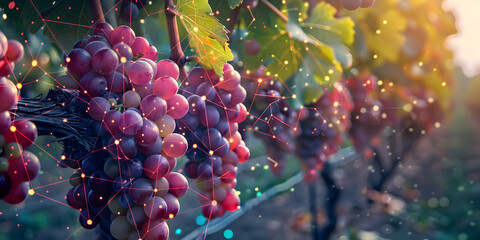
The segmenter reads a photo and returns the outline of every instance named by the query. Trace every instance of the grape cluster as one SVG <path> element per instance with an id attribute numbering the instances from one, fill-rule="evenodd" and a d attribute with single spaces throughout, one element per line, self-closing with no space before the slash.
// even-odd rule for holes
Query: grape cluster
<path id="1" fill-rule="evenodd" d="M 8 40 L 2 32 L 0 32 L 0 135 L 0 199 L 10 204 L 17 204 L 23 201 L 27 196 L 30 187 L 29 182 L 35 178 L 39 174 L 40 168 L 40 162 L 36 155 L 31 152 L 24 150 L 31 146 L 35 141 L 37 137 L 37 129 L 34 123 L 26 119 L 11 119 L 11 115 L 9 111 L 16 107 L 18 96 L 16 87 L 13 82 L 5 77 L 12 73 L 14 66 L 14 62 L 18 61 L 22 58 L 24 53 L 22 44 L 15 40 Z"/>
<path id="2" fill-rule="evenodd" d="M 169 234 L 168 226 L 165 221 L 178 214 L 180 207 L 178 198 L 183 196 L 188 188 L 187 178 L 177 172 L 173 172 L 177 162 L 176 158 L 183 156 L 187 149 L 187 140 L 181 135 L 173 132 L 176 126 L 175 120 L 184 116 L 188 110 L 187 100 L 178 91 L 177 79 L 179 75 L 179 68 L 173 61 L 165 59 L 158 62 L 156 49 L 144 37 L 137 37 L 129 26 L 120 26 L 114 29 L 108 23 L 99 23 L 93 27 L 93 35 L 78 41 L 65 58 L 65 63 L 69 73 L 56 79 L 61 86 L 78 89 L 85 104 L 84 108 L 85 116 L 95 120 L 91 130 L 97 138 L 94 150 L 86 156 L 73 159 L 74 154 L 65 152 L 61 163 L 76 170 L 69 180 L 73 188 L 66 194 L 66 201 L 72 207 L 80 211 L 80 222 L 83 227 L 90 229 L 96 226 L 101 237 L 105 239 L 167 239 Z"/>
<path id="3" fill-rule="evenodd" d="M 378 86 L 376 77 L 372 75 L 369 76 L 359 77 L 354 76 L 350 77 L 346 80 L 346 84 L 351 93 L 355 105 L 351 113 L 351 118 L 352 126 L 350 129 L 349 133 L 353 141 L 353 143 L 358 152 L 362 152 L 367 149 L 368 145 L 373 138 L 377 137 L 388 123 L 387 115 L 393 116 L 393 114 L 384 114 L 384 108 L 381 102 L 376 97 L 375 93 Z"/>
<path id="4" fill-rule="evenodd" d="M 229 64 L 225 64 L 223 68 L 223 74 L 220 78 L 213 70 L 208 70 L 198 67 L 192 69 L 183 87 L 183 95 L 187 98 L 189 106 L 189 113 L 182 118 L 177 120 L 178 132 L 186 136 L 189 144 L 189 149 L 186 155 L 189 159 L 184 168 L 184 172 L 188 177 L 197 179 L 198 187 L 200 191 L 199 200 L 203 205 L 202 212 L 205 217 L 210 219 L 222 216 L 226 210 L 235 211 L 239 206 L 239 199 L 234 188 L 236 184 L 237 164 L 248 160 L 250 153 L 238 131 L 238 124 L 244 121 L 247 115 L 247 110 L 242 103 L 246 96 L 246 91 L 240 84 L 241 75 Z"/>
<path id="5" fill-rule="evenodd" d="M 358 9 L 359 7 L 363 8 L 367 8 L 372 6 L 374 4 L 375 0 L 340 0 L 341 5 L 346 9 L 352 11 Z"/>
<path id="6" fill-rule="evenodd" d="M 323 169 L 323 164 L 327 157 L 335 153 L 343 140 L 343 133 L 347 131 L 350 126 L 350 112 L 353 107 L 352 99 L 346 87 L 338 82 L 334 84 L 332 91 L 326 92 L 311 106 L 304 107 L 301 111 L 299 125 L 300 133 L 296 140 L 296 154 L 300 161 L 304 175 L 305 182 L 311 182 L 317 179 L 319 170 Z"/>
<path id="7" fill-rule="evenodd" d="M 120 19 L 129 23 L 134 21 L 138 18 L 140 9 L 141 9 L 147 4 L 147 0 L 120 0 L 122 1 L 119 14 Z"/>
<path id="8" fill-rule="evenodd" d="M 270 77 L 265 74 L 265 66 L 261 66 L 255 72 L 245 75 L 242 79 L 242 84 L 249 94 L 246 104 L 251 106 L 248 120 L 241 127 L 243 132 L 247 129 L 252 130 L 256 136 L 262 139 L 265 144 L 267 156 L 272 160 L 269 163 L 271 171 L 275 174 L 280 174 L 283 170 L 286 164 L 286 156 L 294 150 L 294 145 L 292 141 L 294 135 L 297 133 L 298 111 L 294 110 L 283 96 L 285 93 L 285 88 L 283 83 L 273 77 Z"/>

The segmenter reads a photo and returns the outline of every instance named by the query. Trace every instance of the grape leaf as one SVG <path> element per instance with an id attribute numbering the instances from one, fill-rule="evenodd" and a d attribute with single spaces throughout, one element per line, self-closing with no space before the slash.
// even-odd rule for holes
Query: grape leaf
<path id="1" fill-rule="evenodd" d="M 229 61 L 233 60 L 233 55 L 227 43 L 228 39 L 226 28 L 213 16 L 211 14 L 212 11 L 207 0 L 179 0 L 177 3 L 177 9 L 180 16 L 179 18 L 188 34 L 190 47 L 194 48 L 199 57 L 199 61 L 205 68 L 214 69 L 217 74 L 221 75 L 223 71 L 223 65 Z"/>
<path id="2" fill-rule="evenodd" d="M 259 24 L 255 25 L 247 38 L 257 40 L 262 47 L 258 55 L 254 56 L 243 56 L 242 60 L 247 69 L 251 71 L 261 64 L 267 65 L 267 74 L 273 75 L 282 81 L 286 81 L 287 86 L 292 87 L 294 93 L 301 104 L 308 104 L 316 100 L 322 94 L 312 94 L 315 86 L 319 91 L 321 85 L 333 83 L 341 78 L 342 65 L 348 67 L 352 64 L 352 56 L 347 46 L 353 43 L 354 31 L 354 22 L 349 18 L 335 18 L 335 8 L 325 3 L 321 3 L 316 6 L 309 18 L 305 21 L 298 16 L 306 16 L 305 5 L 300 1 L 293 0 L 287 4 L 289 19 L 287 23 L 279 23 L 272 26 Z M 302 97 L 306 88 L 310 92 L 306 98 Z"/>
<path id="3" fill-rule="evenodd" d="M 232 7 L 232 9 L 240 5 L 243 1 L 244 0 L 228 0 L 228 2 L 231 9 Z"/>

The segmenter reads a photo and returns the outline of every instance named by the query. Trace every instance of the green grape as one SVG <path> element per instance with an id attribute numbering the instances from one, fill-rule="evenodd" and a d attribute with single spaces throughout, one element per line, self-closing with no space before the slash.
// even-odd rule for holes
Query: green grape
<path id="1" fill-rule="evenodd" d="M 16 158 L 20 157 L 23 151 L 23 149 L 21 145 L 15 142 L 9 142 L 4 148 L 5 153 L 8 158 Z"/>
<path id="2" fill-rule="evenodd" d="M 74 187 L 75 187 L 81 184 L 82 182 L 81 175 L 79 173 L 76 173 L 72 174 L 69 180 L 70 184 Z"/>
<path id="3" fill-rule="evenodd" d="M 127 217 L 125 216 L 118 216 L 111 222 L 110 229 L 111 234 L 117 239 L 126 239 L 130 234 L 133 229 L 133 227 L 128 221 Z"/>
<path id="4" fill-rule="evenodd" d="M 0 173 L 6 172 L 8 170 L 9 164 L 8 160 L 6 158 L 0 157 Z"/>

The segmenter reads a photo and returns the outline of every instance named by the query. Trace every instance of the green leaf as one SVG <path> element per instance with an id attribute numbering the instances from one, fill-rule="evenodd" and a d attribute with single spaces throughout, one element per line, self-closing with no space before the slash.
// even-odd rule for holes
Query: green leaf
<path id="1" fill-rule="evenodd" d="M 349 18 L 335 18 L 336 9 L 332 6 L 324 2 L 320 2 L 314 9 L 308 20 L 301 24 L 302 28 L 308 36 L 330 47 L 334 54 L 334 60 L 330 61 L 333 65 L 337 65 L 337 61 L 341 63 L 343 66 L 348 67 L 352 65 L 352 57 L 346 45 L 351 45 L 354 40 L 354 22 Z M 322 52 L 328 51 L 326 53 L 328 57 L 332 53 L 324 47 L 321 47 Z"/>
<path id="2" fill-rule="evenodd" d="M 88 1 L 69 0 L 21 0 L 14 3 L 16 7 L 8 12 L 8 16 L 17 23 L 23 23 L 24 27 L 33 33 L 43 29 L 43 34 L 48 37 L 53 42 L 57 44 L 61 50 L 66 52 L 71 49 L 76 41 L 85 37 L 90 32 L 90 27 L 93 23 L 91 13 L 90 5 Z M 113 1 L 102 1 L 102 7 L 105 12 L 111 8 L 107 5 Z M 0 7 L 4 7 L 2 2 Z"/>
<path id="3" fill-rule="evenodd" d="M 207 0 L 179 0 L 177 3 L 177 9 L 180 16 L 179 18 L 188 34 L 190 42 L 190 47 L 194 48 L 199 58 L 199 62 L 205 67 L 211 69 L 213 68 L 218 75 L 221 75 L 223 71 L 223 65 L 229 61 L 233 60 L 233 55 L 227 43 L 228 39 L 226 28 L 213 16 L 211 14 L 212 11 Z"/>
<path id="4" fill-rule="evenodd" d="M 243 1 L 244 0 L 228 0 L 228 2 L 231 9 L 232 7 L 232 9 L 239 6 Z"/>

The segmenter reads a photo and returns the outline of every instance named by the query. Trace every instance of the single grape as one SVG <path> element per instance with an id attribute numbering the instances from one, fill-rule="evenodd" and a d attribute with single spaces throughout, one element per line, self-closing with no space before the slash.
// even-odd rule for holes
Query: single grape
<path id="1" fill-rule="evenodd" d="M 142 204 L 146 203 L 152 198 L 153 194 L 153 189 L 152 185 L 147 179 L 143 178 L 139 178 L 135 180 L 134 180 L 132 184 L 129 188 L 129 195 L 132 201 L 137 204 Z"/>
<path id="2" fill-rule="evenodd" d="M 103 22 L 98 22 L 93 28 L 93 33 L 96 35 L 100 35 L 105 37 L 108 39 L 110 39 L 111 33 L 112 33 L 114 29 L 113 28 L 109 23 Z"/>
<path id="3" fill-rule="evenodd" d="M 201 112 L 204 112 L 206 108 L 206 104 L 204 100 L 204 99 L 197 95 L 190 95 L 192 96 L 188 97 L 189 111 L 191 114 L 197 114 Z"/>
<path id="4" fill-rule="evenodd" d="M 157 79 L 166 76 L 173 78 L 174 80 L 178 79 L 179 75 L 179 68 L 177 64 L 173 61 L 169 59 L 164 59 L 156 63 L 157 67 L 157 73 L 155 77 L 155 79 Z M 193 72 L 189 73 L 192 74 L 192 73 Z"/>
<path id="5" fill-rule="evenodd" d="M 5 112 L 0 112 L 0 134 L 2 134 L 7 131 L 8 131 L 10 127 L 12 122 L 11 117 L 9 111 L 3 111 Z"/>
<path id="6" fill-rule="evenodd" d="M 148 40 L 143 37 L 136 37 L 132 45 L 131 44 L 133 55 L 137 57 L 140 57 L 139 53 L 142 56 L 144 56 L 147 51 L 149 47 L 149 43 Z"/>
<path id="7" fill-rule="evenodd" d="M 119 63 L 117 54 L 111 49 L 100 49 L 93 55 L 91 59 L 92 69 L 99 74 L 103 76 L 108 76 L 108 75 L 113 73 L 115 70 L 118 64 Z"/>
<path id="8" fill-rule="evenodd" d="M 137 92 L 140 96 L 142 99 L 149 95 L 150 95 L 154 92 L 152 91 L 153 87 L 153 81 L 150 81 L 146 83 L 148 84 L 142 85 L 144 86 L 140 85 L 132 84 L 133 86 L 133 90 Z"/>
<path id="9" fill-rule="evenodd" d="M 247 9 L 251 9 L 255 8 L 258 4 L 258 0 L 244 0 L 241 5 L 241 7 Z"/>
<path id="10" fill-rule="evenodd" d="M 188 188 L 188 182 L 186 178 L 181 174 L 176 172 L 171 172 L 167 174 L 166 173 L 165 177 L 168 181 L 169 185 L 169 189 L 168 193 L 169 193 L 178 198 L 182 197 L 187 192 Z"/>
<path id="11" fill-rule="evenodd" d="M 180 206 L 179 202 L 177 198 L 171 194 L 167 193 L 163 198 L 167 204 L 167 211 L 163 217 L 165 219 L 170 219 L 174 217 L 178 214 L 180 210 Z"/>
<path id="12" fill-rule="evenodd" d="M 218 88 L 223 89 L 229 91 L 233 90 L 233 89 L 239 85 L 241 78 L 240 74 L 236 71 L 234 70 L 230 70 L 232 71 L 228 71 L 224 72 L 223 76 L 221 77 L 217 86 Z"/>
<path id="13" fill-rule="evenodd" d="M 2 157 L 0 157 L 0 173 L 3 173 L 7 171 L 9 167 L 9 163 L 7 159 Z"/>
<path id="14" fill-rule="evenodd" d="M 205 70 L 199 67 L 196 67 L 191 70 L 188 75 L 187 82 L 190 85 L 196 87 L 200 85 L 200 84 L 204 82 L 206 72 L 205 71 Z"/>
<path id="15" fill-rule="evenodd" d="M 185 116 L 188 112 L 189 108 L 187 99 L 183 96 L 179 94 L 176 94 L 171 98 L 166 101 L 167 103 L 168 109 L 166 113 L 167 114 L 171 116 L 175 119 L 179 119 Z"/>
<path id="16" fill-rule="evenodd" d="M 127 110 L 120 116 L 119 123 L 118 121 L 119 128 L 123 133 L 128 135 L 132 135 L 136 134 L 137 131 L 140 130 L 143 125 L 142 116 L 141 118 L 140 114 L 132 110 Z"/>
<path id="17" fill-rule="evenodd" d="M 15 40 L 8 40 L 8 49 L 5 54 L 5 57 L 9 60 L 7 61 L 16 62 L 18 61 L 23 57 L 24 53 L 24 48 L 22 44 L 19 41 Z"/>
<path id="18" fill-rule="evenodd" d="M 144 214 L 150 218 L 150 220 L 155 220 L 163 218 L 163 217 L 167 211 L 167 204 L 164 199 L 160 197 L 154 196 L 147 202 L 143 210 L 144 210 Z"/>
<path id="19" fill-rule="evenodd" d="M 104 95 L 106 91 L 107 85 L 107 83 L 106 78 L 93 72 L 88 72 L 88 73 L 82 76 L 80 80 L 81 91 L 86 95 L 90 97 L 99 97 Z"/>
<path id="20" fill-rule="evenodd" d="M 362 0 L 340 0 L 344 8 L 351 11 L 355 10 L 361 6 L 362 2 Z"/>
<path id="21" fill-rule="evenodd" d="M 103 117 L 103 122 L 106 129 L 108 131 L 112 134 L 114 134 L 120 132 L 119 126 L 118 123 L 120 119 L 121 115 L 120 111 L 112 110 L 106 113 L 104 119 Z"/>
<path id="22" fill-rule="evenodd" d="M 92 56 L 100 50 L 103 49 L 110 49 L 110 44 L 106 42 L 102 41 L 92 41 L 94 42 L 89 42 L 84 48 L 84 50 L 88 52 L 90 56 Z M 68 64 L 68 61 L 67 62 Z"/>
<path id="23" fill-rule="evenodd" d="M 120 58 L 120 62 L 132 60 L 133 54 L 131 47 L 126 44 L 122 43 L 119 43 L 114 46 L 113 45 L 113 49 L 117 54 Z M 122 57 L 124 58 L 122 61 Z"/>
<path id="24" fill-rule="evenodd" d="M 161 220 L 157 220 L 159 221 L 153 221 L 145 223 L 142 228 L 142 239 L 147 240 L 167 240 L 169 235 L 169 230 L 168 226 L 166 222 Z"/>
<path id="25" fill-rule="evenodd" d="M 162 139 L 159 136 L 156 141 L 152 144 L 148 146 L 144 147 L 142 147 L 142 152 L 145 154 L 143 155 L 150 156 L 155 154 L 159 154 L 162 153 L 163 147 Z"/>
<path id="26" fill-rule="evenodd" d="M 117 239 L 126 239 L 130 233 L 133 229 L 133 227 L 128 221 L 127 217 L 125 216 L 118 216 L 112 220 L 110 227 L 110 231 L 113 237 Z"/>
<path id="27" fill-rule="evenodd" d="M 8 171 L 11 178 L 13 184 L 18 184 L 22 182 L 30 181 L 36 178 L 39 173 L 40 169 L 40 163 L 38 158 L 32 153 L 28 151 L 23 151 L 20 157 L 13 158 L 13 157 L 9 159 L 9 167 Z"/>
<path id="28" fill-rule="evenodd" d="M 4 57 L 8 49 L 8 41 L 7 37 L 3 34 L 4 33 L 0 31 L 0 59 Z"/>
<path id="29" fill-rule="evenodd" d="M 184 155 L 188 147 L 188 143 L 185 138 L 181 135 L 180 134 L 172 133 L 164 138 L 163 145 L 163 151 L 166 155 L 171 157 L 176 158 L 180 157 Z"/>
<path id="30" fill-rule="evenodd" d="M 156 154 L 157 155 L 152 155 L 147 158 L 144 163 L 144 173 L 148 178 L 153 179 L 160 179 L 164 177 L 170 170 L 168 160 L 164 157 L 160 155 Z"/>
<path id="31" fill-rule="evenodd" d="M 132 226 L 141 225 L 149 221 L 149 217 L 145 214 L 144 207 L 140 205 L 136 205 L 129 210 L 128 209 L 126 216 L 128 221 Z M 140 239 L 137 236 L 136 240 Z M 149 203 L 151 201 L 150 199 Z"/>
<path id="32" fill-rule="evenodd" d="M 148 95 L 141 101 L 140 105 L 140 109 L 142 113 L 143 116 L 149 119 L 154 121 L 164 116 L 167 111 L 167 102 L 163 99 L 160 97 L 156 95 Z"/>
<path id="33" fill-rule="evenodd" d="M 260 44 L 255 40 L 247 40 L 245 43 L 244 48 L 246 53 L 249 55 L 253 56 L 258 54 L 261 48 L 260 49 Z"/>
<path id="34" fill-rule="evenodd" d="M 375 0 L 362 0 L 362 5 L 361 3 L 360 7 L 365 8 L 366 8 L 370 7 L 374 4 Z"/>
<path id="35" fill-rule="evenodd" d="M 178 88 L 177 82 L 174 78 L 167 76 L 163 76 L 155 80 L 153 87 L 153 94 L 157 95 L 161 97 L 166 100 L 170 99 L 171 98 L 177 94 Z"/>
<path id="36" fill-rule="evenodd" d="M 161 178 L 159 179 L 152 179 L 151 181 L 152 185 L 154 188 L 155 196 L 162 197 L 169 192 L 169 182 L 165 178 Z"/>
<path id="37" fill-rule="evenodd" d="M 129 27 L 124 25 L 120 25 L 122 26 L 119 26 L 112 31 L 110 40 L 113 45 L 122 42 L 130 46 L 132 45 L 135 38 L 135 34 L 133 30 Z"/>
<path id="38" fill-rule="evenodd" d="M 69 71 L 75 75 L 79 77 L 83 76 L 85 74 L 90 71 L 91 71 L 92 67 L 90 63 L 91 56 L 88 52 L 82 49 L 78 48 L 74 49 L 73 49 L 68 53 L 66 61 L 66 65 Z"/>
<path id="39" fill-rule="evenodd" d="M 16 204 L 20 203 L 26 199 L 29 188 L 29 183 L 27 182 L 21 182 L 23 183 L 16 184 L 12 184 L 9 192 L 8 193 L 2 200 L 10 204 Z"/>
<path id="40" fill-rule="evenodd" d="M 6 142 L 16 142 L 20 144 L 25 149 L 29 147 L 36 141 L 38 134 L 36 125 L 32 122 L 28 120 L 24 119 L 18 119 L 18 118 L 12 121 L 12 126 L 8 132 L 8 130 L 4 133 L 4 137 Z"/>
<path id="41" fill-rule="evenodd" d="M 17 89 L 11 81 L 6 78 L 2 77 L 0 77 L 0 112 L 7 111 L 11 109 L 16 105 L 17 101 Z"/>
<path id="42" fill-rule="evenodd" d="M 88 115 L 92 118 L 98 121 L 100 121 L 104 118 L 106 114 L 110 109 L 110 103 L 105 98 L 99 97 L 94 97 L 89 101 L 87 111 Z"/>
<path id="43" fill-rule="evenodd" d="M 154 73 L 154 72 L 150 64 L 144 61 L 141 61 L 137 60 L 130 66 L 128 70 L 128 74 L 129 80 L 133 83 L 138 85 L 142 85 L 142 86 L 146 84 L 151 80 L 153 79 Z"/>
<path id="44" fill-rule="evenodd" d="M 155 143 L 159 137 L 159 130 L 157 125 L 152 121 L 148 119 L 143 119 L 143 125 L 141 129 L 135 134 L 135 139 L 138 144 L 143 147 L 147 147 Z"/>
<path id="45" fill-rule="evenodd" d="M 123 98 L 123 103 L 125 108 L 137 108 L 140 106 L 141 98 L 139 94 L 137 92 L 133 91 L 128 91 L 124 93 Z"/>

